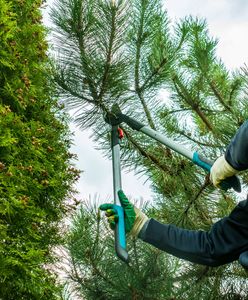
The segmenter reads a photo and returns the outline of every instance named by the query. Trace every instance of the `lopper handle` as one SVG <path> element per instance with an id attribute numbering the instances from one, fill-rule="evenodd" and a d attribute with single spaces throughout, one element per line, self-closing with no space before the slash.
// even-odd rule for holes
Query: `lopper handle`
<path id="1" fill-rule="evenodd" d="M 114 205 L 113 207 L 115 211 L 118 216 L 118 222 L 116 223 L 115 232 L 115 248 L 117 256 L 123 261 L 126 262 L 128 262 L 128 253 L 126 249 L 126 241 L 125 230 L 124 215 L 124 211 L 122 207 L 118 205 Z"/>
<path id="2" fill-rule="evenodd" d="M 200 155 L 196 152 L 192 152 L 186 148 L 161 134 L 138 121 L 124 114 L 122 114 L 120 109 L 117 105 L 115 108 L 115 115 L 107 116 L 106 121 L 110 124 L 115 125 L 119 124 L 123 122 L 135 130 L 140 131 L 154 139 L 187 158 L 193 161 L 197 165 L 210 172 L 212 166 L 214 162 Z M 241 192 L 241 185 L 240 181 L 238 177 L 234 175 L 234 176 L 225 179 L 221 184 L 221 188 L 226 191 L 231 188 L 238 192 Z"/>
<path id="3" fill-rule="evenodd" d="M 226 179 L 221 182 L 221 188 L 226 191 L 231 188 L 238 192 L 241 192 L 241 185 L 240 181 L 238 177 L 234 175 L 234 176 L 226 178 Z M 197 165 L 209 172 L 210 172 L 211 168 L 214 163 L 214 161 L 207 159 L 201 155 L 196 152 L 194 152 L 193 157 L 193 162 Z"/>
<path id="4" fill-rule="evenodd" d="M 111 139 L 112 157 L 113 177 L 114 199 L 114 204 L 113 208 L 118 216 L 118 221 L 115 228 L 115 248 L 117 256 L 123 261 L 127 263 L 128 261 L 128 253 L 126 249 L 125 223 L 124 222 L 124 212 L 123 208 L 119 205 L 118 191 L 121 190 L 121 177 L 120 154 L 120 138 L 119 134 L 118 125 L 113 125 L 111 131 Z"/>

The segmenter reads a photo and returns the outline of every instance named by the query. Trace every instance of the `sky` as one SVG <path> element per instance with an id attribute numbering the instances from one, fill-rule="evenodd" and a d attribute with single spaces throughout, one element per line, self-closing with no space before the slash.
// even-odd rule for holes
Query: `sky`
<path id="1" fill-rule="evenodd" d="M 219 39 L 219 43 L 217 49 L 217 54 L 223 61 L 229 70 L 235 70 L 241 67 L 246 63 L 248 64 L 248 39 L 246 38 L 248 27 L 248 0 L 165 0 L 164 5 L 172 24 L 182 18 L 189 15 L 201 17 L 207 20 L 209 30 L 211 35 Z M 98 194 L 103 201 L 112 199 L 112 170 L 111 161 L 106 159 L 99 151 L 95 150 L 95 146 L 90 137 L 91 133 L 90 130 L 82 132 L 72 123 L 70 127 L 74 134 L 74 144 L 70 150 L 78 155 L 77 167 L 83 171 L 80 179 L 76 187 L 79 192 L 79 198 L 83 200 Z M 123 189 L 127 195 L 137 199 L 142 198 L 146 201 L 152 200 L 151 182 L 145 177 L 136 177 L 133 172 L 122 172 L 122 181 Z M 43 11 L 45 25 L 50 26 L 48 14 L 50 8 L 53 4 L 55 0 L 48 0 L 46 8 Z"/>

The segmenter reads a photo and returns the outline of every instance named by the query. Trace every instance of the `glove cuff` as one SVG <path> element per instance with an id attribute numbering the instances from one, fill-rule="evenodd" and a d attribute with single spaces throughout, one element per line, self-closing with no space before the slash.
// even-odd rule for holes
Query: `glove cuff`
<path id="1" fill-rule="evenodd" d="M 135 238 L 137 238 L 141 230 L 148 219 L 148 217 L 142 212 L 137 208 L 135 206 L 134 209 L 136 216 L 134 224 L 132 230 L 130 231 L 130 235 Z"/>

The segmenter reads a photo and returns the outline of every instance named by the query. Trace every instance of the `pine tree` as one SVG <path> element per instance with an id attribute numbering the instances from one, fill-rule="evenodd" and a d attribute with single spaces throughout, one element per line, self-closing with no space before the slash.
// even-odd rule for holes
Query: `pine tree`
<path id="1" fill-rule="evenodd" d="M 10 1 L 0 0 L 0 22 L 1 26 L 0 37 L 0 213 L 1 217 L 0 226 L 1 243 L 0 248 L 0 299 L 58 299 L 60 286 L 56 285 L 56 278 L 50 266 L 55 260 L 52 249 L 62 241 L 59 227 L 59 223 L 68 209 L 65 200 L 71 193 L 76 171 L 71 169 L 70 155 L 69 151 L 70 141 L 66 115 L 62 113 L 54 97 L 55 91 L 49 84 L 49 67 L 46 52 L 45 30 L 41 23 L 40 1 Z"/>
<path id="2" fill-rule="evenodd" d="M 226 146 L 237 129 L 247 118 L 248 112 L 244 93 L 245 77 L 240 72 L 230 73 L 216 54 L 217 41 L 210 36 L 207 27 L 206 21 L 191 17 L 186 18 L 178 23 L 172 30 L 169 25 L 169 19 L 159 0 L 108 1 L 94 0 L 59 0 L 52 12 L 56 36 L 56 45 L 59 52 L 54 78 L 64 103 L 70 108 L 77 109 L 76 121 L 82 129 L 92 127 L 98 147 L 110 158 L 109 128 L 104 122 L 102 115 L 110 110 L 113 103 L 118 103 L 124 112 L 192 149 L 197 149 L 210 159 L 214 159 L 224 152 Z M 114 257 L 112 235 L 108 232 L 104 223 L 97 214 L 97 208 L 84 204 L 74 220 L 68 243 L 68 248 L 72 270 L 71 279 L 73 289 L 88 299 L 234 299 L 245 299 L 247 288 L 244 283 L 246 278 L 245 271 L 235 263 L 223 267 L 215 268 L 193 265 L 160 252 L 140 242 L 129 241 L 131 261 L 129 266 L 124 265 Z M 122 124 L 126 139 L 122 143 L 122 167 L 146 174 L 152 181 L 156 195 L 153 206 L 146 209 L 148 214 L 163 222 L 175 224 L 190 229 L 199 229 L 208 230 L 215 220 L 228 214 L 238 199 L 235 194 L 214 190 L 204 172 L 182 157 Z M 170 95 L 164 100 L 159 93 L 164 90 Z M 248 180 L 244 173 L 243 178 L 244 184 Z"/>

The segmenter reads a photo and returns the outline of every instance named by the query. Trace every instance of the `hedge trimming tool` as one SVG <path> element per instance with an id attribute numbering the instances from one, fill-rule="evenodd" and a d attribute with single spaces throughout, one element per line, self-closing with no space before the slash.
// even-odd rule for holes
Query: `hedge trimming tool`
<path id="1" fill-rule="evenodd" d="M 133 129 L 141 132 L 187 158 L 200 167 L 209 172 L 214 162 L 204 157 L 197 152 L 193 152 L 156 131 L 136 120 L 122 113 L 118 105 L 113 105 L 111 113 L 107 113 L 104 120 L 112 126 L 111 134 L 113 174 L 114 190 L 115 210 L 119 217 L 118 225 L 115 230 L 115 242 L 116 252 L 119 258 L 126 262 L 128 261 L 128 254 L 126 248 L 124 220 L 124 215 L 122 207 L 116 204 L 119 202 L 117 193 L 121 188 L 120 152 L 120 145 L 119 126 L 121 123 L 125 123 Z M 241 192 L 241 184 L 239 178 L 235 175 L 224 180 L 221 185 L 222 189 L 226 191 L 231 188 L 238 192 Z"/>

